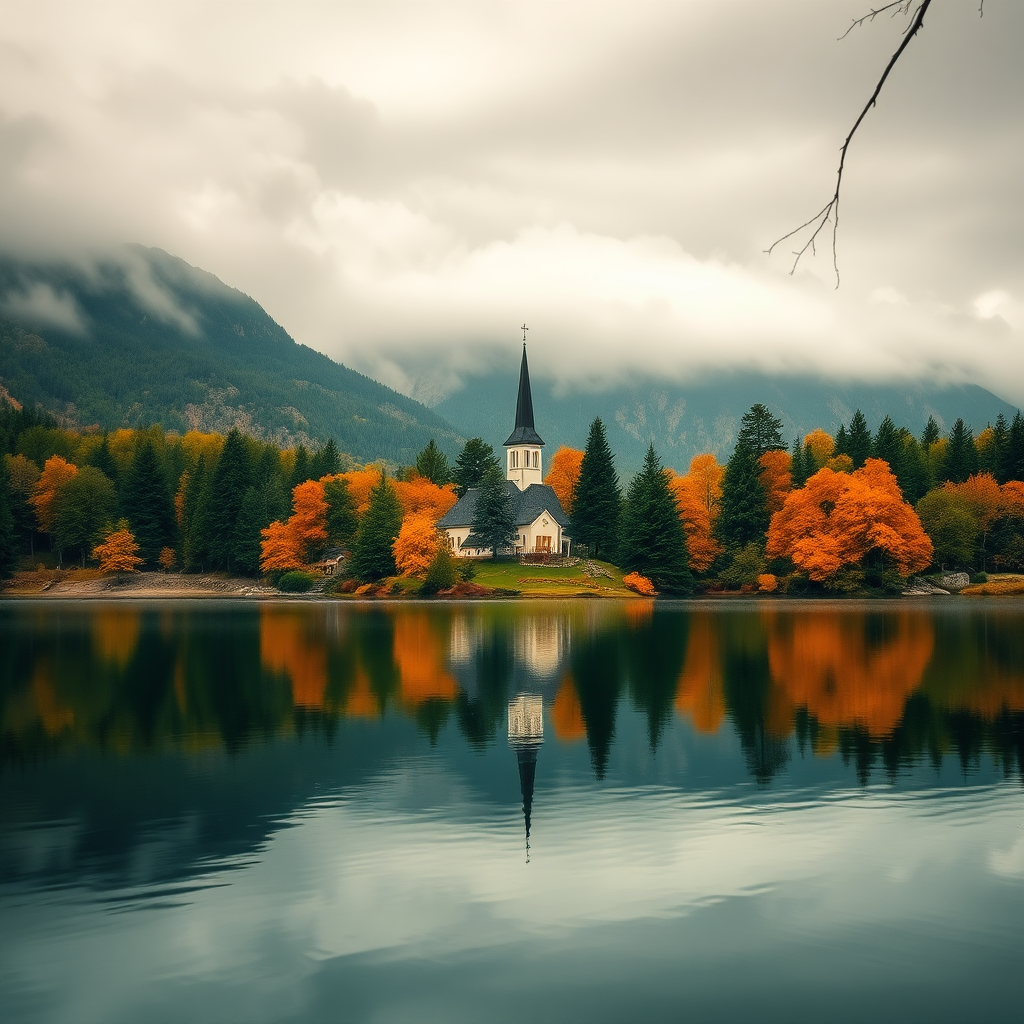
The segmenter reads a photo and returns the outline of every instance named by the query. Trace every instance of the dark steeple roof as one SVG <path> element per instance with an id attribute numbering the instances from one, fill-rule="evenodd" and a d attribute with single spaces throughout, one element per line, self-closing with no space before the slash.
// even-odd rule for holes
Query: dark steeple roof
<path id="1" fill-rule="evenodd" d="M 534 415 L 525 344 L 524 342 L 515 423 L 515 428 L 504 445 L 505 447 L 524 444 L 530 445 L 543 446 L 544 442 L 537 433 L 534 427 Z"/>

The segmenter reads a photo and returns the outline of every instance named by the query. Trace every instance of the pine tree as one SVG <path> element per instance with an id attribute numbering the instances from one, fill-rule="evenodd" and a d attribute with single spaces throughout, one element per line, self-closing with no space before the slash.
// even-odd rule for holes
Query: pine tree
<path id="1" fill-rule="evenodd" d="M 183 559 L 184 567 L 187 572 L 202 571 L 209 562 L 209 545 L 207 533 L 207 507 L 210 493 L 211 473 L 205 456 L 200 454 L 196 467 L 190 474 L 184 490 L 180 528 L 183 539 Z"/>
<path id="2" fill-rule="evenodd" d="M 109 435 L 104 433 L 101 443 L 90 455 L 87 462 L 99 470 L 110 480 L 116 484 L 118 479 L 118 468 L 109 447 Z"/>
<path id="3" fill-rule="evenodd" d="M 813 475 L 807 469 L 807 454 L 805 446 L 797 436 L 793 441 L 792 460 L 790 469 L 792 488 L 798 488 L 804 486 L 809 475 Z"/>
<path id="4" fill-rule="evenodd" d="M 614 465 L 614 458 L 608 443 L 603 423 L 598 416 L 591 424 L 575 488 L 570 530 L 573 543 L 586 545 L 592 557 L 615 560 L 622 501 L 622 495 Z"/>
<path id="5" fill-rule="evenodd" d="M 923 451 L 916 438 L 908 430 L 902 430 L 901 434 L 903 446 L 897 478 L 905 500 L 913 504 L 930 489 L 930 478 L 928 462 Z"/>
<path id="6" fill-rule="evenodd" d="M 689 569 L 686 536 L 665 473 L 652 444 L 648 450 L 642 468 L 630 484 L 622 511 L 620 541 L 620 564 L 625 569 L 637 572 L 651 580 L 660 592 L 676 594 L 692 591 L 693 580 Z"/>
<path id="7" fill-rule="evenodd" d="M 295 460 L 293 470 L 289 482 L 288 489 L 290 493 L 294 487 L 313 478 L 310 465 L 310 458 L 309 453 L 305 446 L 300 443 L 296 449 Z"/>
<path id="8" fill-rule="evenodd" d="M 835 438 L 835 444 L 832 457 L 838 457 L 842 455 L 849 455 L 849 436 L 845 425 L 841 424 Z"/>
<path id="9" fill-rule="evenodd" d="M 448 459 L 436 444 L 435 439 L 431 438 L 427 445 L 418 455 L 416 459 L 416 469 L 419 475 L 428 479 L 440 487 L 450 482 L 452 474 Z"/>
<path id="10" fill-rule="evenodd" d="M 500 463 L 495 455 L 493 447 L 477 437 L 468 440 L 456 461 L 451 479 L 456 483 L 459 497 L 461 497 L 471 488 L 479 486 L 489 468 L 494 467 L 500 470 Z"/>
<path id="11" fill-rule="evenodd" d="M 7 467 L 5 459 L 0 454 L 0 579 L 5 579 L 10 575 L 16 565 L 17 555 L 17 549 L 14 519 L 12 512 L 12 495 L 9 487 Z"/>
<path id="12" fill-rule="evenodd" d="M 339 451 L 332 436 L 316 450 L 310 462 L 309 470 L 311 479 L 320 480 L 325 476 L 337 474 L 341 471 L 341 460 Z"/>
<path id="13" fill-rule="evenodd" d="M 881 422 L 872 444 L 871 455 L 886 462 L 893 474 L 899 477 L 900 473 L 904 443 L 903 439 L 890 416 L 886 415 Z"/>
<path id="14" fill-rule="evenodd" d="M 349 545 L 356 534 L 359 525 L 354 502 L 347 483 L 344 479 L 333 478 L 324 481 L 324 495 L 328 505 L 326 526 L 328 545 Z"/>
<path id="15" fill-rule="evenodd" d="M 1004 414 L 1000 412 L 997 417 L 995 425 L 992 429 L 991 453 L 989 470 L 1000 484 L 1006 483 L 1009 478 L 1009 470 L 1010 430 Z"/>
<path id="16" fill-rule="evenodd" d="M 972 431 L 965 424 L 962 418 L 957 418 L 948 438 L 945 463 L 945 478 L 955 483 L 963 483 L 968 477 L 977 472 L 978 460 Z"/>
<path id="17" fill-rule="evenodd" d="M 1009 430 L 1006 461 L 1008 480 L 1024 481 L 1024 418 L 1018 409 L 1015 415 Z"/>
<path id="18" fill-rule="evenodd" d="M 921 445 L 923 450 L 927 452 L 931 445 L 940 438 L 941 434 L 938 424 L 932 415 L 929 415 L 928 420 L 921 436 Z"/>
<path id="19" fill-rule="evenodd" d="M 852 417 L 848 432 L 847 453 L 853 462 L 854 469 L 860 469 L 872 453 L 872 438 L 863 414 L 858 408 Z"/>
<path id="20" fill-rule="evenodd" d="M 500 468 L 493 466 L 488 469 L 479 485 L 471 531 L 481 539 L 483 545 L 492 549 L 492 558 L 498 558 L 499 551 L 514 547 L 518 533 L 512 496 Z"/>
<path id="21" fill-rule="evenodd" d="M 204 517 L 204 528 L 212 566 L 231 572 L 235 567 L 236 526 L 246 492 L 253 484 L 253 474 L 247 440 L 235 427 L 229 432 L 213 472 Z"/>
<path id="22" fill-rule="evenodd" d="M 125 475 L 120 504 L 144 563 L 153 568 L 158 566 L 160 553 L 164 546 L 175 546 L 177 529 L 170 489 L 151 437 L 144 436 Z"/>
<path id="23" fill-rule="evenodd" d="M 248 487 L 244 494 L 235 523 L 232 545 L 232 564 L 235 571 L 247 576 L 256 577 L 260 576 L 261 544 L 261 533 L 276 517 L 270 505 L 276 506 L 276 490 L 279 489 L 276 481 L 270 480 L 259 486 Z"/>
<path id="24" fill-rule="evenodd" d="M 360 525 L 353 549 L 350 565 L 352 574 L 360 581 L 377 581 L 397 573 L 393 552 L 393 544 L 400 530 L 402 521 L 402 511 L 397 495 L 386 474 L 382 471 L 379 482 L 370 490 L 369 505 Z"/>
<path id="25" fill-rule="evenodd" d="M 766 451 L 780 449 L 782 445 L 781 433 L 782 423 L 759 403 L 743 416 L 735 449 L 726 466 L 722 487 L 721 510 L 715 527 L 719 538 L 726 543 L 740 545 L 762 540 L 767 530 L 770 519 L 766 493 L 760 479 L 761 471 L 760 458 Z"/>

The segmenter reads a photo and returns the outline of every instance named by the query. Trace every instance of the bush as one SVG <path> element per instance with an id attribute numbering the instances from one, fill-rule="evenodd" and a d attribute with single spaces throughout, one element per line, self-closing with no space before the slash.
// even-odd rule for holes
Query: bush
<path id="1" fill-rule="evenodd" d="M 636 572 L 632 572 L 623 577 L 623 584 L 629 589 L 644 596 L 654 596 L 658 593 L 651 580 L 643 576 Z"/>
<path id="2" fill-rule="evenodd" d="M 468 558 L 455 560 L 456 564 L 456 570 L 461 581 L 466 582 L 470 582 L 476 577 L 476 572 L 475 561 Z"/>
<path id="3" fill-rule="evenodd" d="M 777 591 L 779 584 L 778 580 L 775 575 L 766 573 L 758 575 L 757 580 L 758 590 L 765 593 L 771 593 Z"/>
<path id="4" fill-rule="evenodd" d="M 757 583 L 758 577 L 764 574 L 766 567 L 762 549 L 757 543 L 751 542 L 735 551 L 727 567 L 721 574 L 722 581 L 729 587 L 733 589 L 740 589 L 745 586 L 752 587 Z"/>
<path id="5" fill-rule="evenodd" d="M 442 544 L 428 566 L 426 576 L 420 592 L 424 594 L 435 594 L 441 590 L 447 590 L 453 587 L 459 580 L 461 568 L 456 566 L 456 559 L 447 545 Z"/>
<path id="6" fill-rule="evenodd" d="M 971 576 L 970 581 L 971 585 L 983 584 L 988 582 L 988 575 L 984 572 L 980 572 Z"/>
<path id="7" fill-rule="evenodd" d="M 280 591 L 287 593 L 304 593 L 310 590 L 314 581 L 313 577 L 310 573 L 296 570 L 287 572 L 282 575 L 278 581 L 277 586 Z"/>

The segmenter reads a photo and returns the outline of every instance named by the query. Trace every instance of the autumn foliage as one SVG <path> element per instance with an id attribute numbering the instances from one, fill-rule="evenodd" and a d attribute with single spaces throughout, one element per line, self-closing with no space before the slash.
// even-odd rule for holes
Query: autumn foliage
<path id="1" fill-rule="evenodd" d="M 138 556 L 139 547 L 126 523 L 122 521 L 115 530 L 108 534 L 104 541 L 93 549 L 92 557 L 99 560 L 101 572 L 135 572 L 144 560 Z"/>
<path id="2" fill-rule="evenodd" d="M 850 474 L 838 473 L 825 467 L 811 477 L 804 488 L 790 492 L 781 510 L 773 516 L 767 538 L 766 555 L 788 558 L 813 581 L 828 582 L 843 568 L 860 566 L 870 553 L 882 553 L 903 576 L 924 569 L 931 561 L 933 549 L 914 510 L 904 501 L 896 479 L 885 462 L 869 458 L 864 467 Z"/>
<path id="3" fill-rule="evenodd" d="M 306 565 L 315 550 L 327 537 L 326 523 L 327 509 L 323 484 L 318 481 L 307 481 L 297 485 L 293 490 L 293 513 L 287 522 L 274 521 L 262 531 L 260 566 L 263 572 L 278 572 L 301 568 Z"/>
<path id="4" fill-rule="evenodd" d="M 406 514 L 393 547 L 393 551 L 396 565 L 400 573 L 405 576 L 424 577 L 442 542 L 431 515 L 422 513 Z"/>
<path id="5" fill-rule="evenodd" d="M 571 513 L 575 489 L 579 476 L 584 454 L 582 451 L 564 446 L 560 446 L 552 458 L 548 474 L 544 479 L 544 483 L 552 487 L 564 510 L 567 514 Z"/>
<path id="6" fill-rule="evenodd" d="M 761 469 L 759 480 L 765 491 L 769 512 L 774 513 L 782 508 L 786 495 L 790 492 L 792 483 L 791 468 L 792 459 L 789 453 L 783 450 L 775 449 L 766 452 L 761 456 L 759 462 Z"/>
<path id="7" fill-rule="evenodd" d="M 437 485 L 427 477 L 416 475 L 410 480 L 394 480 L 392 483 L 405 517 L 414 516 L 425 518 L 434 523 L 457 503 L 455 484 Z"/>
<path id="8" fill-rule="evenodd" d="M 712 454 L 699 454 L 691 460 L 689 471 L 685 476 L 670 476 L 669 487 L 672 493 L 686 533 L 690 568 L 698 572 L 706 572 L 722 549 L 712 534 L 721 496 L 724 469 Z"/>
<path id="9" fill-rule="evenodd" d="M 623 577 L 623 584 L 629 589 L 644 596 L 657 596 L 657 591 L 651 580 L 643 576 L 636 572 L 631 572 Z"/>
<path id="10" fill-rule="evenodd" d="M 40 529 L 44 532 L 52 532 L 56 510 L 56 503 L 60 489 L 78 473 L 78 468 L 58 455 L 52 455 L 45 463 L 41 474 L 35 485 L 30 502 L 34 509 Z"/>

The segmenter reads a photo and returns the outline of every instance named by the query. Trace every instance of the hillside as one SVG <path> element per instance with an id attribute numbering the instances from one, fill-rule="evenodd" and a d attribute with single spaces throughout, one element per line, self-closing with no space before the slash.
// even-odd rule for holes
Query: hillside
<path id="1" fill-rule="evenodd" d="M 253 299 L 162 250 L 128 245 L 106 259 L 86 267 L 73 264 L 33 263 L 0 258 L 0 387 L 25 406 L 40 405 L 73 426 L 132 427 L 158 422 L 171 429 L 229 430 L 233 425 L 283 445 L 334 437 L 340 448 L 361 460 L 384 458 L 408 465 L 432 436 L 452 455 L 463 441 L 453 427 L 427 408 L 293 340 Z"/>
<path id="2" fill-rule="evenodd" d="M 638 469 L 652 440 L 664 463 L 682 471 L 697 452 L 711 451 L 724 461 L 731 453 L 741 417 L 753 403 L 762 402 L 783 420 L 787 441 L 819 426 L 833 434 L 860 407 L 873 431 L 886 414 L 918 434 L 932 414 L 945 432 L 959 416 L 979 432 L 1001 412 L 1011 419 L 1015 409 L 985 389 L 974 385 L 872 384 L 742 373 L 703 379 L 687 385 L 651 379 L 598 392 L 586 391 L 542 378 L 535 360 L 531 365 L 533 398 L 537 427 L 551 455 L 560 443 L 582 449 L 592 417 L 599 415 L 605 423 L 620 473 L 630 474 Z M 469 435 L 478 435 L 499 446 L 510 431 L 514 416 L 518 367 L 513 354 L 508 371 L 471 379 L 463 389 L 435 406 L 436 411 Z"/>

